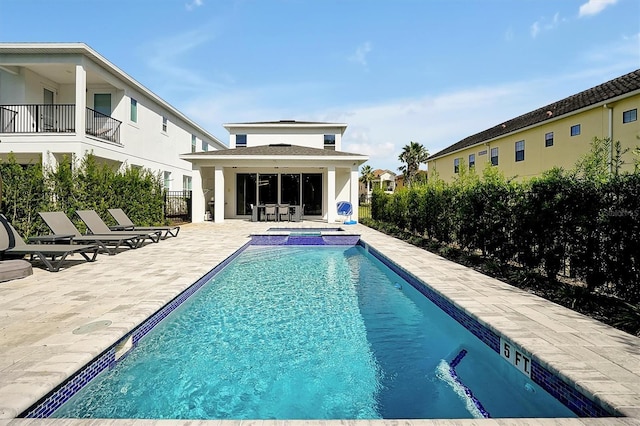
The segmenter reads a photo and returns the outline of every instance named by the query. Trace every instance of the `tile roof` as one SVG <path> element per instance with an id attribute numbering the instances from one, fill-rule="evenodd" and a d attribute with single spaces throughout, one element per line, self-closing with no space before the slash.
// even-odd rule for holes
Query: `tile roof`
<path id="1" fill-rule="evenodd" d="M 530 126 L 597 104 L 640 89 L 640 69 L 632 72 L 548 105 L 522 115 L 463 139 L 430 156 L 429 160 L 434 159 L 467 147 L 498 137 L 505 135 Z"/>
<path id="2" fill-rule="evenodd" d="M 242 147 L 231 149 L 184 154 L 184 155 L 208 157 L 209 156 L 245 156 L 249 157 L 254 156 L 316 156 L 334 157 L 355 156 L 362 157 L 362 154 L 358 154 L 332 150 L 313 148 L 295 145 L 285 144 L 273 144 L 250 147 Z"/>

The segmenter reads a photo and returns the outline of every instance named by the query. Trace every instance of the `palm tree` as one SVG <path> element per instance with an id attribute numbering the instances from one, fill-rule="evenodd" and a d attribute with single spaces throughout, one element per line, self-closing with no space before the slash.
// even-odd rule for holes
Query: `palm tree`
<path id="1" fill-rule="evenodd" d="M 361 175 L 360 180 L 366 187 L 366 201 L 369 203 L 370 199 L 371 187 L 370 189 L 371 182 L 375 181 L 375 176 L 372 169 L 370 165 L 366 165 L 361 168 Z"/>
<path id="2" fill-rule="evenodd" d="M 417 172 L 418 172 L 420 164 L 426 163 L 429 154 L 426 148 L 420 143 L 411 141 L 410 144 L 404 146 L 402 153 L 400 154 L 398 158 L 404 164 L 397 169 L 404 174 L 406 185 L 411 186 Z"/>

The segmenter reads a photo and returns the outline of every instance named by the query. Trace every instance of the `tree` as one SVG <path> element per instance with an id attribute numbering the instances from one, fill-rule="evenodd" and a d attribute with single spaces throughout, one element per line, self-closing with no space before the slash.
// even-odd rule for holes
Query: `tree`
<path id="1" fill-rule="evenodd" d="M 429 154 L 426 148 L 420 143 L 411 141 L 410 144 L 406 145 L 398 158 L 404 164 L 397 169 L 404 174 L 406 185 L 411 186 L 419 169 L 420 164 L 426 163 Z"/>
<path id="2" fill-rule="evenodd" d="M 366 191 L 367 203 L 370 199 L 371 187 L 370 189 L 371 182 L 375 180 L 375 176 L 372 169 L 370 165 L 366 165 L 361 168 L 361 175 L 360 180 L 366 187 Z"/>

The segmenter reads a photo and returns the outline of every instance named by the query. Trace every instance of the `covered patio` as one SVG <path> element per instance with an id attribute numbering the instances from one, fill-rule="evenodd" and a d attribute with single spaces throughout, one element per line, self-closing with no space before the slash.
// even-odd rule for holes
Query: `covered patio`
<path id="1" fill-rule="evenodd" d="M 286 204 L 300 210 L 298 216 L 332 223 L 340 219 L 336 205 L 338 201 L 349 201 L 353 207 L 352 219 L 357 221 L 359 166 L 369 159 L 364 155 L 286 144 L 273 144 L 260 146 L 235 148 L 226 150 L 184 154 L 179 157 L 193 164 L 193 207 L 192 222 L 201 222 L 209 219 L 208 211 L 212 212 L 211 220 L 220 224 L 226 219 L 252 219 L 253 207 L 269 204 Z"/>

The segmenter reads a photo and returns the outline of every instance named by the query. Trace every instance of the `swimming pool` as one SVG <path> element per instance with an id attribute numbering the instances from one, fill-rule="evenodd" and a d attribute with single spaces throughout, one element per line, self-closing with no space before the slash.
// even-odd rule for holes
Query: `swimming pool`
<path id="1" fill-rule="evenodd" d="M 147 418 L 451 418 L 482 416 L 483 410 L 496 417 L 560 417 L 574 415 L 502 358 L 491 348 L 433 304 L 405 280 L 386 268 L 361 247 L 345 246 L 315 248 L 249 247 L 148 335 L 112 369 L 105 372 L 57 412 L 56 416 Z M 197 373 L 171 392 L 165 383 L 176 383 L 175 369 L 178 376 L 187 375 L 180 357 L 186 354 L 195 363 Z M 213 301 L 214 314 L 203 316 L 200 305 Z M 178 410 L 163 414 L 157 411 L 157 402 Z M 177 331 L 199 338 L 188 342 Z M 185 316 L 190 309 L 197 313 L 192 319 Z M 212 337 L 211 344 L 202 344 L 206 336 Z M 131 394 L 144 397 L 132 403 Z M 89 414 L 91 404 L 101 407 Z M 141 361 L 148 356 L 154 357 L 152 362 Z M 212 381 L 212 390 L 203 390 Z M 294 260 L 292 251 L 302 256 Z"/>

